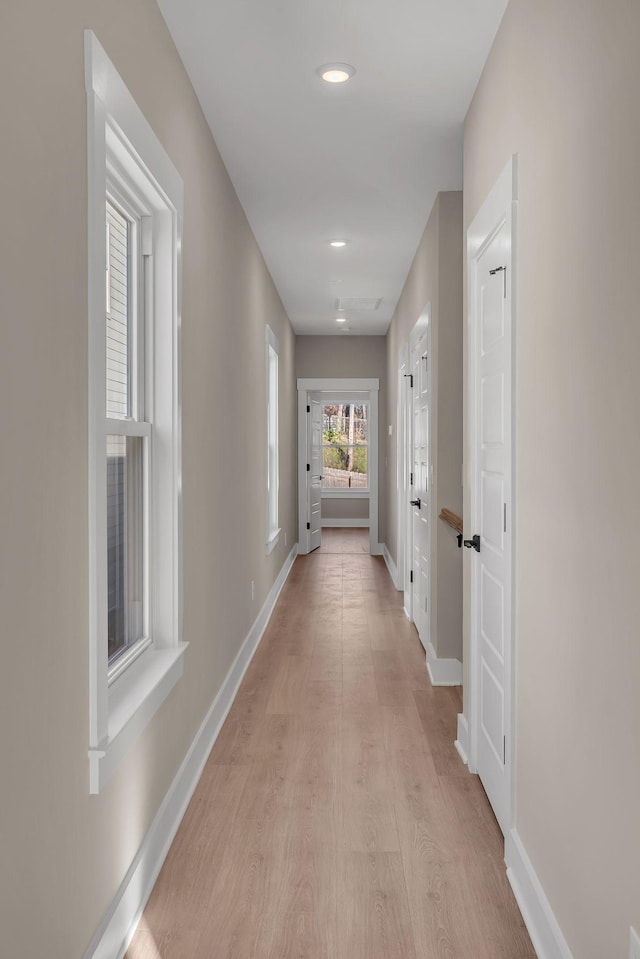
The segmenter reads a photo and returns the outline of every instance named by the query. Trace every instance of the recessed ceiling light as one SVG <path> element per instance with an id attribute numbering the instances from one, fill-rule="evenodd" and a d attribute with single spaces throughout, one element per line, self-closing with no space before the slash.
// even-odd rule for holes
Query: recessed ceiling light
<path id="1" fill-rule="evenodd" d="M 332 240 L 334 241 L 330 241 L 330 246 L 334 248 L 341 248 L 345 246 L 346 246 L 346 241 L 342 240 Z"/>
<path id="2" fill-rule="evenodd" d="M 351 78 L 356 72 L 354 67 L 345 63 L 329 63 L 319 67 L 317 72 L 326 83 L 339 84 L 345 82 Z"/>
<path id="3" fill-rule="evenodd" d="M 346 322 L 346 318 L 344 317 L 336 317 L 335 321 L 338 323 L 344 323 Z"/>

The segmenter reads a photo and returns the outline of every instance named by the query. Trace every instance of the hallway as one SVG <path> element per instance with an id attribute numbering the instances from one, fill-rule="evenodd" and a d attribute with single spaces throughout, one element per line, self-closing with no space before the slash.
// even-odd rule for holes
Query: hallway
<path id="1" fill-rule="evenodd" d="M 381 558 L 367 554 L 367 530 L 324 529 L 322 549 L 296 561 L 185 816 L 127 954 L 128 959 L 504 959 L 534 959 L 535 955 L 505 874 L 501 835 L 477 777 L 471 776 L 454 751 L 455 721 L 461 706 L 459 689 L 430 687 L 423 652 Z"/>

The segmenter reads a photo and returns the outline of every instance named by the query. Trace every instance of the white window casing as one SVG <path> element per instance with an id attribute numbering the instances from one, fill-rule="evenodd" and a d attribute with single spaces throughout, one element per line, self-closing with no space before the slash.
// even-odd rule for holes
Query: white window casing
<path id="1" fill-rule="evenodd" d="M 92 31 L 85 31 L 85 77 L 87 97 L 88 144 L 89 537 L 90 674 L 89 679 L 90 721 L 89 737 L 90 793 L 99 793 L 118 764 L 182 674 L 185 645 L 182 641 L 181 403 L 180 372 L 181 246 L 183 211 L 183 181 Z M 106 436 L 142 437 L 145 470 L 144 525 L 145 636 L 122 654 L 109 669 L 107 650 L 107 469 Z M 137 416 L 137 401 L 132 401 L 133 415 L 107 419 L 105 408 L 106 386 L 106 339 L 105 324 L 107 240 L 105 204 L 108 193 L 122 199 L 121 208 L 135 210 L 138 260 L 137 283 L 144 289 L 138 321 L 142 346 L 137 352 L 144 416 Z"/>
<path id="2" fill-rule="evenodd" d="M 278 396 L 279 384 L 279 342 L 271 329 L 267 324 L 265 333 L 266 361 L 267 463 L 267 510 L 266 553 L 271 553 L 279 541 L 280 531 L 278 515 L 279 480 Z"/>

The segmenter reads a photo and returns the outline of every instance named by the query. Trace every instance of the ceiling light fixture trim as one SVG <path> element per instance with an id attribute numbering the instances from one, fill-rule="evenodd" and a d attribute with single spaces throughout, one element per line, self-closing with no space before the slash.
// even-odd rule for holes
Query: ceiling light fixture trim
<path id="1" fill-rule="evenodd" d="M 320 77 L 326 82 L 332 84 L 340 84 L 345 82 L 352 78 L 356 72 L 355 68 L 349 64 L 341 62 L 335 62 L 331 63 L 327 63 L 318 67 L 317 72 Z"/>

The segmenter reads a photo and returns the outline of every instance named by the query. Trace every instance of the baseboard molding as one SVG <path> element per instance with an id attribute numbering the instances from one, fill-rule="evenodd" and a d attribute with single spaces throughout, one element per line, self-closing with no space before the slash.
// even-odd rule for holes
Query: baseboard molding
<path id="1" fill-rule="evenodd" d="M 459 713 L 457 719 L 457 738 L 454 744 L 457 751 L 465 765 L 468 765 L 469 749 L 469 729 L 467 720 L 463 713 Z"/>
<path id="2" fill-rule="evenodd" d="M 368 518 L 363 518 L 353 519 L 323 518 L 321 521 L 321 527 L 364 527 L 368 528 L 370 526 L 370 522 Z"/>
<path id="3" fill-rule="evenodd" d="M 507 875 L 537 955 L 539 959 L 574 959 L 531 862 L 516 830 L 512 829 L 505 838 L 505 860 L 507 867 Z"/>
<path id="4" fill-rule="evenodd" d="M 436 655 L 435 650 L 432 644 L 428 642 L 427 649 L 427 668 L 432 685 L 437 686 L 453 686 L 462 685 L 462 662 L 456 659 L 447 659 L 443 658 L 439 659 Z"/>
<path id="5" fill-rule="evenodd" d="M 86 959 L 122 959 L 132 938 L 145 906 L 209 755 L 234 700 L 244 675 L 259 644 L 274 608 L 276 601 L 293 565 L 297 552 L 297 543 L 288 556 L 257 618 L 242 645 L 227 676 L 185 757 L 114 899 L 83 958 Z"/>
<path id="6" fill-rule="evenodd" d="M 398 573 L 397 568 L 389 551 L 386 544 L 381 544 L 382 549 L 382 553 L 390 575 L 396 589 L 398 590 Z"/>

